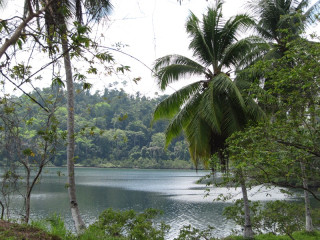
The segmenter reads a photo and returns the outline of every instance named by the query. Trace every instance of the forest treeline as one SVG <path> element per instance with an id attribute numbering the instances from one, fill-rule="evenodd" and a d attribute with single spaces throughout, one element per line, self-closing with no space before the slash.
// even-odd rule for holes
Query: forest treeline
<path id="1" fill-rule="evenodd" d="M 83 90 L 83 85 L 80 84 L 76 85 L 75 103 L 75 116 L 76 166 L 104 167 L 147 168 L 193 168 L 188 151 L 187 144 L 182 136 L 174 141 L 166 150 L 164 146 L 165 138 L 164 132 L 167 125 L 167 121 L 160 121 L 151 126 L 151 121 L 154 108 L 165 96 L 160 96 L 156 98 L 152 99 L 142 96 L 138 93 L 135 95 L 130 95 L 123 91 L 115 89 L 111 90 L 106 89 L 92 93 L 88 90 Z M 22 135 L 21 141 L 25 143 L 32 142 L 34 138 L 43 125 L 45 120 L 42 113 L 37 105 L 30 101 L 29 97 L 22 96 L 8 99 L 10 105 L 3 105 L 6 111 L 15 111 L 16 117 L 21 120 L 19 122 Z M 65 90 L 57 90 L 56 96 L 57 100 L 54 114 L 56 118 L 58 128 L 62 138 L 57 149 L 55 156 L 52 158 L 51 163 L 56 166 L 62 166 L 66 165 L 66 154 L 64 134 L 67 130 L 67 114 Z M 52 88 L 46 88 L 46 89 L 34 91 L 31 95 L 41 103 L 47 99 L 53 98 Z M 7 152 L 4 144 L 1 153 L 1 161 L 3 165 L 7 160 Z"/>

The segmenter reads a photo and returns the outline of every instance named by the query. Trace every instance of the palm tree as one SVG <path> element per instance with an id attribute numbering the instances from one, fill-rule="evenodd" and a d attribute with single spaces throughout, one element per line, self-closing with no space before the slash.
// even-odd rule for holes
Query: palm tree
<path id="1" fill-rule="evenodd" d="M 309 0 L 304 0 L 300 1 L 296 0 L 247 0 L 247 9 L 258 19 L 255 24 L 254 28 L 257 34 L 256 38 L 251 40 L 255 41 L 255 45 L 247 55 L 244 62 L 244 66 L 248 67 L 248 63 L 253 64 L 260 60 L 278 59 L 284 56 L 285 51 L 287 51 L 287 44 L 291 41 L 297 39 L 317 18 L 317 14 L 319 13 L 320 5 L 320 0 L 311 5 Z M 264 73 L 255 68 L 255 72 L 251 72 L 254 76 L 253 78 L 263 78 Z M 243 71 L 236 77 L 239 78 L 243 76 L 246 78 L 248 77 L 245 71 Z M 268 90 L 268 79 L 264 79 L 264 89 Z"/>
<path id="2" fill-rule="evenodd" d="M 287 50 L 287 44 L 291 41 L 299 38 L 302 32 L 315 21 L 317 15 L 320 9 L 320 0 L 311 5 L 309 0 L 251 0 L 248 5 L 252 12 L 257 16 L 259 20 L 256 26 L 257 33 L 270 45 L 264 49 L 264 54 L 261 55 L 263 59 L 278 59 L 284 56 Z M 313 231 L 313 227 L 310 209 L 309 193 L 305 189 L 304 193 L 306 213 L 306 231 Z M 265 84 L 264 88 L 266 89 L 273 88 L 268 83 L 270 79 L 265 79 Z M 308 183 L 305 177 L 303 179 L 303 186 L 308 189 Z M 305 166 L 301 162 L 301 170 L 304 176 L 305 170 Z M 286 102 L 285 98 L 276 97 L 282 101 Z M 287 89 L 287 91 L 291 91 L 294 89 Z M 255 50 L 259 51 L 259 47 Z M 293 67 L 296 63 L 292 63 Z"/>
<path id="3" fill-rule="evenodd" d="M 300 36 L 301 33 L 316 20 L 316 17 L 319 12 L 320 2 L 319 0 L 311 5 L 310 0 L 249 0 L 248 7 L 258 19 L 258 22 L 255 27 L 258 34 L 269 43 L 270 48 L 267 55 L 269 59 L 282 57 L 287 49 L 286 43 Z"/>
<path id="4" fill-rule="evenodd" d="M 158 84 L 162 90 L 166 89 L 170 83 L 182 79 L 187 76 L 198 76 L 200 80 L 186 86 L 169 96 L 158 105 L 154 113 L 153 120 L 164 119 L 171 119 L 166 132 L 166 145 L 183 132 L 188 142 L 190 155 L 196 166 L 201 161 L 207 164 L 212 154 L 217 153 L 223 166 L 227 167 L 227 159 L 224 154 L 226 146 L 226 139 L 234 132 L 243 129 L 250 120 L 255 121 L 263 116 L 263 112 L 253 100 L 243 95 L 240 90 L 241 81 L 235 82 L 230 78 L 230 72 L 238 66 L 252 47 L 251 40 L 247 38 L 238 40 L 239 31 L 250 26 L 255 23 L 246 15 L 238 15 L 226 20 L 222 20 L 222 1 L 218 1 L 215 8 L 208 8 L 201 21 L 192 13 L 187 20 L 186 29 L 191 39 L 189 46 L 195 60 L 179 55 L 168 55 L 156 60 L 154 69 Z M 246 220 L 244 236 L 251 238 L 253 234 L 249 216 Z"/>
<path id="5" fill-rule="evenodd" d="M 67 127 L 68 136 L 67 137 L 67 155 L 68 177 L 68 189 L 71 211 L 77 232 L 80 232 L 85 226 L 80 214 L 76 197 L 76 191 L 74 167 L 75 140 L 74 137 L 74 93 L 73 78 L 68 37 L 68 31 L 67 20 L 74 16 L 80 24 L 82 23 L 83 11 L 83 7 L 85 7 L 87 16 L 97 20 L 109 13 L 112 6 L 109 0 L 62 0 L 51 2 L 49 6 L 45 11 L 45 19 L 49 41 L 52 40 L 56 33 L 57 33 L 61 42 L 62 49 L 64 56 L 64 63 L 66 76 L 68 116 Z M 27 10 L 31 7 L 31 1 L 26 1 Z M 34 1 L 35 5 L 42 1 Z"/>

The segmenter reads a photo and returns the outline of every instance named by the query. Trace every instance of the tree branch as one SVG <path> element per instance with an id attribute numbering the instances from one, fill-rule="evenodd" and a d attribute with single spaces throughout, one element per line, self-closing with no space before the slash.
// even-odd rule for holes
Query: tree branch
<path id="1" fill-rule="evenodd" d="M 10 82 L 15 86 L 27 96 L 33 101 L 37 104 L 43 109 L 47 112 L 49 112 L 47 108 L 45 107 L 35 99 L 29 94 L 26 92 L 19 86 L 6 76 L 2 71 L 1 69 L 0 72 L 9 82 Z"/>
<path id="2" fill-rule="evenodd" d="M 287 181 L 284 183 L 278 182 L 271 180 L 270 176 L 269 175 L 263 168 L 259 167 L 258 167 L 263 173 L 265 176 L 267 181 L 263 180 L 261 180 L 258 176 L 254 177 L 250 177 L 255 180 L 260 184 L 264 184 L 267 183 L 271 184 L 275 186 L 289 188 L 295 189 L 299 189 L 304 190 L 310 193 L 316 200 L 320 201 L 320 197 L 316 195 L 313 191 L 308 188 L 306 188 L 302 186 L 298 186 L 288 183 L 288 181 Z"/>
<path id="3" fill-rule="evenodd" d="M 295 143 L 288 142 L 281 140 L 276 140 L 277 142 L 286 146 L 291 146 L 305 151 L 318 157 L 320 157 L 320 152 L 314 151 L 313 152 L 312 148 L 299 144 Z"/>
<path id="4" fill-rule="evenodd" d="M 34 13 L 35 12 L 32 12 L 23 20 L 9 39 L 7 39 L 1 47 L 0 50 L 0 59 L 7 50 L 11 45 L 15 44 L 21 35 L 21 33 L 23 30 L 31 20 L 37 17 L 43 13 L 48 7 L 52 1 L 48 1 L 43 8 L 42 8 L 38 11 Z"/>

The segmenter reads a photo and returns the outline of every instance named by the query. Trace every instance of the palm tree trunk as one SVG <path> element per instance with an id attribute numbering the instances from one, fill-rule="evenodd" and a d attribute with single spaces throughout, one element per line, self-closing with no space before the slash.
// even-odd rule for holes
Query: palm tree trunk
<path id="1" fill-rule="evenodd" d="M 244 226 L 244 230 L 243 235 L 245 239 L 253 239 L 254 235 L 254 233 L 252 229 L 251 219 L 250 212 L 250 207 L 249 202 L 245 180 L 241 169 L 240 172 L 240 181 L 243 198 L 244 208 L 244 221 L 245 219 Z"/>
<path id="2" fill-rule="evenodd" d="M 78 233 L 86 227 L 81 217 L 76 198 L 75 174 L 74 171 L 74 154 L 75 150 L 74 129 L 74 90 L 73 81 L 72 70 L 69 51 L 68 46 L 68 40 L 66 36 L 66 30 L 64 30 L 61 38 L 62 42 L 62 49 L 64 53 L 64 62 L 66 75 L 67 95 L 67 104 L 68 111 L 67 130 L 68 134 L 67 141 L 67 157 L 68 179 L 68 189 L 70 204 L 71 211 L 76 230 Z"/>
<path id="3" fill-rule="evenodd" d="M 306 224 L 305 228 L 307 232 L 312 232 L 314 229 L 311 216 L 311 210 L 310 203 L 309 192 L 306 190 L 304 190 L 305 209 Z M 303 162 L 300 162 L 300 168 L 301 166 L 303 184 L 304 189 L 308 189 L 308 182 L 305 175 L 305 166 Z"/>

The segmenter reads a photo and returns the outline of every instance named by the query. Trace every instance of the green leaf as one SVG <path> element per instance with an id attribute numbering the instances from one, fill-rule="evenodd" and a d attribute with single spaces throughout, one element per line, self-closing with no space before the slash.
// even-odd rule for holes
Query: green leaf
<path id="1" fill-rule="evenodd" d="M 22 50 L 22 42 L 19 38 L 17 41 L 17 42 L 19 49 Z"/>
<path id="2" fill-rule="evenodd" d="M 92 66 L 91 65 L 87 71 L 87 73 L 92 74 L 97 74 L 97 68 L 96 68 Z"/>
<path id="3" fill-rule="evenodd" d="M 27 148 L 28 149 L 24 149 L 23 152 L 24 155 L 34 157 L 35 155 L 31 149 Z"/>
<path id="4" fill-rule="evenodd" d="M 59 76 L 55 77 L 52 81 L 52 86 L 57 85 L 55 86 L 65 87 L 65 85 L 61 78 Z"/>
<path id="5" fill-rule="evenodd" d="M 85 82 L 83 85 L 83 90 L 88 90 L 92 88 L 92 84 Z"/>

